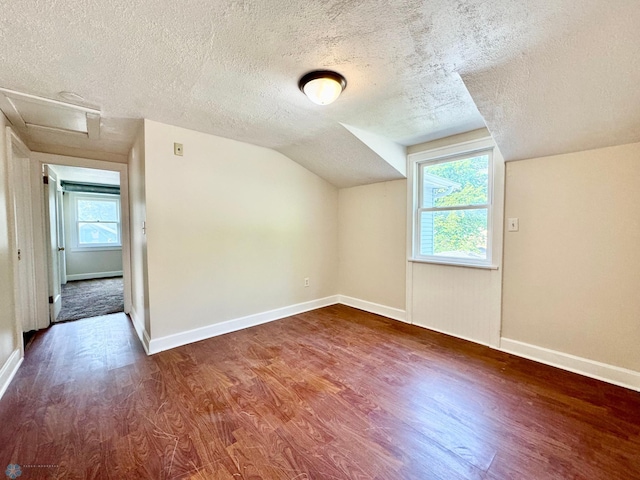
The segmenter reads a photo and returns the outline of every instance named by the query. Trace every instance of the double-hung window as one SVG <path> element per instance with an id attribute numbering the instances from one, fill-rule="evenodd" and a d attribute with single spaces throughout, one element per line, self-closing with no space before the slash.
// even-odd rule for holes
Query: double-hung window
<path id="1" fill-rule="evenodd" d="M 101 195 L 73 194 L 73 205 L 75 216 L 75 230 L 76 244 L 78 248 L 93 248 L 116 247 L 121 246 L 120 200 L 118 195 Z"/>
<path id="2" fill-rule="evenodd" d="M 465 151 L 464 147 L 437 152 L 429 152 L 415 155 L 412 164 L 414 181 L 413 260 L 466 265 L 490 266 L 492 262 L 491 229 L 492 225 L 493 147 L 476 145 L 474 149 Z"/>

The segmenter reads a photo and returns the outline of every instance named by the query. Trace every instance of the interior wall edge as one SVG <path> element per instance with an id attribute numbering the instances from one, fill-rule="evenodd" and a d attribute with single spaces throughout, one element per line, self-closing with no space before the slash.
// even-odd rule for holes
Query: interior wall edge
<path id="1" fill-rule="evenodd" d="M 440 328 L 438 328 L 418 323 L 411 322 L 412 325 L 434 332 L 452 337 L 484 346 L 494 349 L 498 349 L 496 346 L 492 345 L 488 342 L 484 342 L 474 338 Z"/>
<path id="2" fill-rule="evenodd" d="M 84 273 L 82 274 L 67 274 L 67 280 L 70 281 L 85 280 L 92 279 L 107 278 L 123 276 L 123 270 L 119 271 L 99 272 Z"/>
<path id="3" fill-rule="evenodd" d="M 150 343 L 150 339 L 144 325 L 144 319 L 140 320 L 132 304 L 130 312 L 128 314 L 132 322 L 135 331 L 147 355 L 150 355 L 149 345 Z"/>
<path id="4" fill-rule="evenodd" d="M 222 322 L 153 339 L 151 339 L 149 346 L 149 353 L 153 354 L 217 336 L 270 322 L 320 308 L 332 305 L 339 303 L 339 295 L 331 296 L 276 309 L 229 320 Z"/>
<path id="5" fill-rule="evenodd" d="M 406 323 L 410 323 L 407 319 L 406 310 L 404 310 L 352 297 L 343 295 L 338 295 L 338 303 L 365 311 L 371 313 L 383 316 L 388 318 Z"/>
<path id="6" fill-rule="evenodd" d="M 632 370 L 561 352 L 507 338 L 502 337 L 499 350 L 507 353 L 561 369 L 640 392 L 640 373 Z"/>
<path id="7" fill-rule="evenodd" d="M 0 370 L 0 399 L 1 399 L 18 370 L 24 359 L 22 354 L 21 349 L 14 350 Z"/>

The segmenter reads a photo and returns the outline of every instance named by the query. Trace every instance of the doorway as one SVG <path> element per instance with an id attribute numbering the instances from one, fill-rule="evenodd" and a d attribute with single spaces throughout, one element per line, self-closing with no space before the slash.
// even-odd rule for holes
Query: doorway
<path id="1" fill-rule="evenodd" d="M 38 295 L 39 286 L 46 285 L 42 280 L 43 269 L 42 260 L 42 251 L 37 247 L 42 238 L 42 230 L 37 228 L 40 198 L 33 195 L 34 171 L 29 149 L 11 129 L 6 129 L 7 147 L 10 204 L 9 216 L 12 227 L 10 239 L 13 254 L 14 298 L 16 325 L 16 334 L 20 336 L 25 332 L 33 331 L 48 326 L 47 306 L 44 297 Z"/>
<path id="2" fill-rule="evenodd" d="M 47 177 L 45 198 L 49 215 L 47 220 L 51 242 L 51 269 L 50 288 L 54 299 L 51 316 L 53 323 L 107 315 L 124 311 L 124 299 L 121 195 L 120 176 L 118 172 L 91 168 L 49 164 L 44 164 L 44 171 Z"/>
<path id="3" fill-rule="evenodd" d="M 117 187 L 120 191 L 118 201 L 118 228 L 116 235 L 119 245 L 114 245 L 111 237 L 106 238 L 98 233 L 98 243 L 112 243 L 109 247 L 119 249 L 119 269 L 98 272 L 105 278 L 108 272 L 118 277 L 120 302 L 117 310 L 129 313 L 131 304 L 128 181 L 127 164 L 35 152 L 31 152 L 10 127 L 7 127 L 7 143 L 10 194 L 11 249 L 15 254 L 13 265 L 13 275 L 15 279 L 16 335 L 45 328 L 57 321 L 63 306 L 62 295 L 62 285 L 75 281 L 91 279 L 74 277 L 74 272 L 68 268 L 66 245 L 72 245 L 66 237 L 63 221 L 65 199 L 62 183 L 67 178 L 54 169 L 64 167 L 72 167 L 107 172 L 117 179 Z M 83 218 L 75 222 L 83 224 L 82 232 L 89 236 L 88 242 L 94 241 L 96 231 L 108 232 L 112 222 L 102 222 L 102 217 L 92 220 Z M 99 192 L 90 192 L 103 199 L 107 194 Z M 44 168 L 53 165 L 53 171 Z M 88 309 L 86 317 L 94 310 Z"/>

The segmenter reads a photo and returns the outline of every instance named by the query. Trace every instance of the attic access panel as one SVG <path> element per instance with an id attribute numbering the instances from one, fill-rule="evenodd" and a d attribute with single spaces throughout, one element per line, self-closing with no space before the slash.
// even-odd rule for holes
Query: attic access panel
<path id="1" fill-rule="evenodd" d="M 98 139 L 100 135 L 100 111 L 95 109 L 58 101 L 6 89 L 0 88 L 0 108 L 18 130 L 28 134 L 30 130 L 46 130 L 66 134 L 81 135 L 91 139 Z"/>

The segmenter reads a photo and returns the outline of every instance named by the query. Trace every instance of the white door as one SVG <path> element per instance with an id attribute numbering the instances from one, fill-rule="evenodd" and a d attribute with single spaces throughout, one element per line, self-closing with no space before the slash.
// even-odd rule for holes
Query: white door
<path id="1" fill-rule="evenodd" d="M 15 291 L 16 313 L 19 324 L 24 332 L 38 329 L 36 313 L 35 259 L 35 249 L 33 237 L 32 199 L 31 195 L 30 164 L 27 152 L 13 144 L 11 148 L 10 163 L 10 175 L 12 187 L 12 202 L 14 233 L 14 254 L 17 258 Z"/>
<path id="2" fill-rule="evenodd" d="M 64 206 L 62 190 L 59 187 L 56 194 L 57 198 L 57 221 L 58 243 L 58 262 L 60 275 L 60 281 L 62 285 L 67 284 L 66 265 L 65 240 L 64 229 L 64 214 L 63 210 Z"/>
<path id="3" fill-rule="evenodd" d="M 64 248 L 59 242 L 61 235 L 59 226 L 61 221 L 58 217 L 59 208 L 58 203 L 58 179 L 54 172 L 45 165 L 44 170 L 45 183 L 44 186 L 45 210 L 46 217 L 45 222 L 47 229 L 47 243 L 49 275 L 49 290 L 50 318 L 51 322 L 55 322 L 60 312 L 62 304 L 61 297 L 60 256 Z"/>

